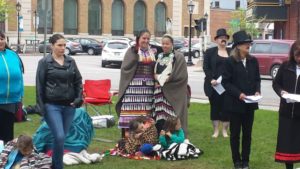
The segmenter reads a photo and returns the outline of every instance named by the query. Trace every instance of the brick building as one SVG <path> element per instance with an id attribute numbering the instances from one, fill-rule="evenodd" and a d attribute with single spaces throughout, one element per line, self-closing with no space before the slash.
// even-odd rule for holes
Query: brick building
<path id="1" fill-rule="evenodd" d="M 278 39 L 294 39 L 292 40 L 300 39 L 300 0 L 291 0 L 290 3 L 291 4 L 285 4 L 285 6 L 287 9 L 287 17 L 286 21 L 276 21 L 274 27 L 274 37 Z"/>
<path id="2" fill-rule="evenodd" d="M 18 1 L 22 4 L 22 9 L 20 13 L 23 17 L 23 27 L 24 31 L 21 34 L 22 38 L 21 40 L 23 43 L 25 38 L 33 38 L 35 30 L 35 10 L 37 14 L 37 28 L 38 38 L 41 39 L 43 35 L 45 22 L 44 16 L 45 12 L 45 3 L 48 2 L 47 19 L 47 31 L 49 34 L 56 33 L 61 33 L 67 36 L 90 36 L 96 38 L 102 36 L 133 36 L 138 30 L 147 27 L 154 36 L 161 36 L 167 31 L 168 25 L 169 27 L 168 31 L 174 35 L 172 36 L 184 36 L 184 30 L 189 26 L 189 16 L 187 6 L 188 0 L 104 0 L 9 0 L 14 7 L 17 1 Z M 5 31 L 11 38 L 13 43 L 17 34 L 17 16 L 16 12 L 12 12 L 5 23 Z M 204 0 L 194 0 L 195 7 L 193 15 L 193 18 L 200 18 L 204 13 Z M 168 24 L 167 20 L 171 21 L 171 24 Z"/>
<path id="3" fill-rule="evenodd" d="M 211 16 L 211 20 L 213 20 L 210 25 L 211 35 L 211 40 L 213 41 L 216 34 L 217 29 L 221 28 L 225 28 L 228 31 L 230 27 L 229 23 L 232 17 L 232 11 L 234 10 L 218 9 L 214 9 L 212 8 L 210 12 Z"/>
<path id="4" fill-rule="evenodd" d="M 249 4 L 247 13 L 250 17 L 254 16 L 256 18 L 265 18 L 263 22 L 273 22 L 274 24 L 274 38 L 277 39 L 299 39 L 300 37 L 300 0 L 249 0 Z"/>

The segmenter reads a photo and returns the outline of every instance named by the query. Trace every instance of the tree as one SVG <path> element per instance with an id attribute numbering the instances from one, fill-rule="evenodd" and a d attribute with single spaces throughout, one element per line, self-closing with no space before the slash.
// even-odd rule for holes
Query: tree
<path id="1" fill-rule="evenodd" d="M 236 32 L 240 30 L 244 30 L 249 33 L 252 37 L 257 37 L 260 33 L 260 32 L 256 25 L 264 21 L 264 18 L 253 20 L 254 17 L 250 18 L 247 18 L 246 15 L 246 11 L 242 9 L 239 9 L 232 12 L 232 19 L 229 23 L 230 27 L 229 31 L 228 31 L 231 36 L 234 32 Z"/>
<path id="2" fill-rule="evenodd" d="M 10 13 L 12 11 L 11 4 L 9 4 L 7 0 L 0 0 L 0 22 L 2 22 L 6 20 L 8 13 Z"/>

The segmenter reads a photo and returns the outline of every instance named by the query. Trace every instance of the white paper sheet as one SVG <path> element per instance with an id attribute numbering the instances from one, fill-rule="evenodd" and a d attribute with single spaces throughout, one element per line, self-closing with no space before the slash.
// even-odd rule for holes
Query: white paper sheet
<path id="1" fill-rule="evenodd" d="M 262 96 L 261 95 L 255 96 L 257 95 L 249 95 L 251 96 L 246 96 L 246 98 L 244 100 L 245 103 L 258 103 L 262 98 Z"/>
<path id="2" fill-rule="evenodd" d="M 282 97 L 287 100 L 285 101 L 288 103 L 300 102 L 300 95 L 298 94 L 291 94 L 287 93 L 289 94 L 283 94 Z"/>
<path id="3" fill-rule="evenodd" d="M 223 87 L 221 83 L 222 81 L 222 76 L 221 76 L 215 81 L 217 81 L 217 85 L 213 86 L 212 86 L 216 92 L 220 95 L 225 92 L 225 88 Z"/>

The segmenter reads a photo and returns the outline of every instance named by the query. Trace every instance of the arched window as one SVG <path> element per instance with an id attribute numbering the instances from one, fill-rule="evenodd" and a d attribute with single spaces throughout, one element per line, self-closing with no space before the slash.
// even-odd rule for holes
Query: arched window
<path id="1" fill-rule="evenodd" d="M 124 4 L 122 0 L 114 0 L 112 6 L 112 15 L 111 24 L 112 29 L 111 31 L 112 35 L 124 36 Z"/>
<path id="2" fill-rule="evenodd" d="M 89 1 L 88 18 L 88 33 L 91 35 L 100 35 L 102 31 L 101 27 L 102 19 L 101 5 L 100 0 L 91 0 Z"/>
<path id="3" fill-rule="evenodd" d="M 135 3 L 134 10 L 134 35 L 137 35 L 139 31 L 146 28 L 146 7 L 144 2 L 140 0 Z"/>
<path id="4" fill-rule="evenodd" d="M 47 20 L 47 33 L 51 34 L 52 32 L 52 0 L 38 0 L 37 3 L 37 15 L 38 19 L 37 24 L 38 22 L 37 30 L 39 34 L 40 34 L 44 33 L 45 21 L 45 17 L 46 11 L 45 7 L 47 2 Z"/>
<path id="5" fill-rule="evenodd" d="M 78 24 L 77 20 L 78 16 L 78 11 L 77 0 L 65 0 L 64 3 L 64 33 L 67 34 L 78 34 Z"/>
<path id="6" fill-rule="evenodd" d="M 156 5 L 155 10 L 155 36 L 163 36 L 166 32 L 166 7 L 164 3 L 162 2 L 160 2 Z"/>

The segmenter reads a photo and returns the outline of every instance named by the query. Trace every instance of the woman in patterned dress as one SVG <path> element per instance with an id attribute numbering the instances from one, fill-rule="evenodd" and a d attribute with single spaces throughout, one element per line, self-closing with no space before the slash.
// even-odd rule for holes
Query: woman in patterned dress
<path id="1" fill-rule="evenodd" d="M 128 50 L 125 55 L 121 68 L 121 73 L 119 89 L 119 97 L 118 101 L 116 105 L 116 111 L 119 117 L 119 123 L 118 127 L 122 129 L 122 137 L 126 136 L 125 135 L 125 129 L 128 129 L 130 121 L 140 116 L 151 116 L 153 107 L 154 80 L 154 73 L 155 57 L 154 53 L 150 48 L 149 42 L 150 40 L 150 32 L 147 30 L 142 30 L 136 38 L 136 45 Z"/>
<path id="2" fill-rule="evenodd" d="M 187 67 L 186 62 L 183 55 L 173 50 L 173 38 L 169 35 L 164 35 L 162 39 L 162 44 L 163 52 L 159 54 L 156 63 L 154 71 L 155 73 L 155 78 L 154 105 L 155 107 L 154 118 L 156 121 L 156 125 L 158 133 L 163 129 L 165 121 L 170 117 L 179 117 L 186 137 L 187 137 L 187 82 L 188 78 Z"/>

